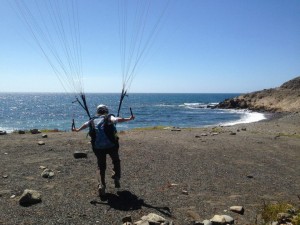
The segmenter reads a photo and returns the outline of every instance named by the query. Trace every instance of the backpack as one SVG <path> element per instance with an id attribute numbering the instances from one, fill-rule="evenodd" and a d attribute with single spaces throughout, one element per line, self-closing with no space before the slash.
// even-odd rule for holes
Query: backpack
<path id="1" fill-rule="evenodd" d="M 109 115 L 105 115 L 97 117 L 92 118 L 90 122 L 90 127 L 89 134 L 91 138 L 91 142 L 93 147 L 93 149 L 104 149 L 111 148 L 117 146 L 118 146 L 118 141 L 117 130 L 114 123 L 110 122 L 110 117 L 114 115 L 110 114 Z"/>

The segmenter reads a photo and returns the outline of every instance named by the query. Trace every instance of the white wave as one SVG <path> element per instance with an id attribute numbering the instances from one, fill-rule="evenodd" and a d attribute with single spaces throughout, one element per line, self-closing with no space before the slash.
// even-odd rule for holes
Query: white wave
<path id="1" fill-rule="evenodd" d="M 154 106 L 158 107 L 178 107 L 176 105 L 166 104 L 158 104 Z"/>
<path id="2" fill-rule="evenodd" d="M 207 103 L 209 104 L 205 103 L 185 103 L 182 105 L 179 106 L 181 107 L 185 107 L 189 109 L 200 109 L 198 108 L 203 109 L 210 108 L 218 104 L 219 103 Z"/>
<path id="3" fill-rule="evenodd" d="M 7 133 L 11 133 L 16 129 L 6 127 L 0 127 L 0 131 L 6 131 Z"/>
<path id="4" fill-rule="evenodd" d="M 219 124 L 222 126 L 230 126 L 238 124 L 249 123 L 257 122 L 262 120 L 266 119 L 266 118 L 265 114 L 257 112 L 246 111 L 242 110 L 229 110 L 233 113 L 239 113 L 241 114 L 241 118 L 239 120 L 231 121 L 225 123 Z"/>
<path id="5" fill-rule="evenodd" d="M 189 109 L 203 109 L 210 108 L 218 104 L 219 103 L 184 103 L 179 105 L 173 104 L 162 104 L 164 103 L 155 105 L 157 107 L 181 107 Z"/>

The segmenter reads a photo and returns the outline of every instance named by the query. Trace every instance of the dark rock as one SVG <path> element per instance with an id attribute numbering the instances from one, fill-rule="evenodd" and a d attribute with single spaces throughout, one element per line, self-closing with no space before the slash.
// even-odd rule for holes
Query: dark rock
<path id="1" fill-rule="evenodd" d="M 176 128 L 172 128 L 174 129 L 171 129 L 171 131 L 181 131 L 181 129 Z"/>
<path id="2" fill-rule="evenodd" d="M 19 200 L 19 204 L 22 206 L 30 206 L 34 204 L 40 203 L 42 201 L 41 199 L 41 195 L 38 191 L 27 189 L 25 189 Z"/>
<path id="3" fill-rule="evenodd" d="M 25 134 L 25 131 L 24 130 L 20 130 L 19 129 L 18 134 Z"/>
<path id="4" fill-rule="evenodd" d="M 6 135 L 8 133 L 5 131 L 0 131 L 0 135 Z"/>
<path id="5" fill-rule="evenodd" d="M 31 134 L 37 134 L 42 133 L 37 129 L 32 129 L 30 130 Z"/>
<path id="6" fill-rule="evenodd" d="M 123 219 L 122 217 L 122 222 L 124 223 L 128 222 L 132 223 L 132 219 L 130 215 L 125 216 Z"/>
<path id="7" fill-rule="evenodd" d="M 77 159 L 80 158 L 87 158 L 87 153 L 85 152 L 75 151 L 73 155 L 75 156 L 73 157 Z"/>

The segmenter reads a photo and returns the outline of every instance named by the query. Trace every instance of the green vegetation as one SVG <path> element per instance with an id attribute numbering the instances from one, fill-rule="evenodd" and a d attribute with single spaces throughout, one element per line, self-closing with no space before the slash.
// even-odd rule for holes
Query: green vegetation
<path id="1" fill-rule="evenodd" d="M 300 134 L 295 134 L 297 133 L 291 134 L 284 133 L 280 133 L 277 135 L 282 136 L 296 138 L 300 138 Z"/>
<path id="2" fill-rule="evenodd" d="M 288 220 L 294 225 L 300 225 L 300 210 L 295 208 L 294 206 L 288 203 L 273 203 L 271 204 L 264 204 L 261 215 L 262 215 L 262 219 L 264 220 L 265 224 L 267 224 L 271 222 L 276 221 L 280 222 L 280 221 L 282 218 L 283 217 Z M 280 214 L 285 215 L 283 216 L 279 216 Z"/>
<path id="3" fill-rule="evenodd" d="M 220 133 L 224 130 L 223 129 L 222 127 L 213 127 L 212 130 L 212 132 L 219 133 Z"/>
<path id="4" fill-rule="evenodd" d="M 155 126 L 153 127 L 149 127 L 135 128 L 132 130 L 162 130 L 166 128 L 165 126 Z"/>
<path id="5" fill-rule="evenodd" d="M 43 130 L 39 130 L 43 133 L 47 133 L 58 132 L 64 132 L 62 130 L 54 129 L 47 129 Z"/>
<path id="6" fill-rule="evenodd" d="M 49 129 L 37 130 L 36 128 L 36 133 L 47 133 L 60 132 L 64 132 L 64 131 L 57 129 Z M 25 134 L 25 133 L 27 134 L 32 133 L 32 130 L 15 130 L 11 133 L 16 134 Z"/>

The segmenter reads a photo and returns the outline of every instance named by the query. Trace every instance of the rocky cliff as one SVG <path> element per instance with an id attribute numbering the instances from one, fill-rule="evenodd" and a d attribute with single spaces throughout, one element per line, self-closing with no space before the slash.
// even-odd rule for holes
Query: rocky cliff
<path id="1" fill-rule="evenodd" d="M 231 99 L 227 99 L 217 105 L 216 108 L 223 108 L 248 109 L 258 111 L 284 112 L 300 112 L 300 76 L 286 82 L 277 88 L 265 89 L 263 90 L 245 94 Z"/>

